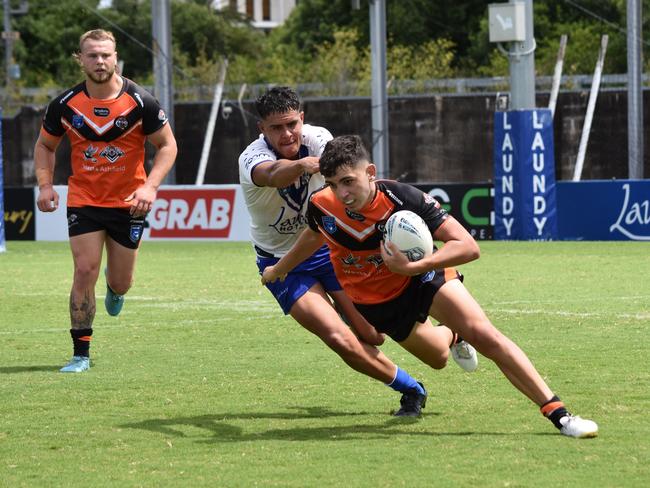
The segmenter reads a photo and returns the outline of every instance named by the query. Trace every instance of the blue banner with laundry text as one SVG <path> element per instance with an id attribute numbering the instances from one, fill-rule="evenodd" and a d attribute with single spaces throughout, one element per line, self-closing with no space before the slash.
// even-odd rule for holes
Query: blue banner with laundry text
<path id="1" fill-rule="evenodd" d="M 557 240 L 557 224 L 556 191 L 552 115 L 549 109 L 533 109 L 500 112 L 496 112 L 494 118 L 494 238 L 498 240 Z"/>

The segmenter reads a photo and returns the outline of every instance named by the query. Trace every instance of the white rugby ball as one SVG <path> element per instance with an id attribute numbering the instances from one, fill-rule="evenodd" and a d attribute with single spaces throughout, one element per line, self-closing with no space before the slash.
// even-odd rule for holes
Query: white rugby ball
<path id="1" fill-rule="evenodd" d="M 428 255 L 432 254 L 433 250 L 433 239 L 428 227 L 422 218 L 414 212 L 406 210 L 402 210 L 392 214 L 385 224 L 385 229 L 384 238 L 385 242 L 391 242 L 396 245 L 401 252 L 405 254 L 410 261 L 417 261 Z"/>

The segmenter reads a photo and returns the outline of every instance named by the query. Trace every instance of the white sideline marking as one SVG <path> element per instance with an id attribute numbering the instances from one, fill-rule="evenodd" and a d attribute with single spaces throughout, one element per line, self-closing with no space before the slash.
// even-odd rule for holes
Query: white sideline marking
<path id="1" fill-rule="evenodd" d="M 125 323 L 113 325 L 107 324 L 95 325 L 94 327 L 101 330 L 108 329 L 116 329 L 143 330 L 152 327 L 164 329 L 174 329 L 197 325 L 215 325 L 219 323 L 231 323 L 233 318 L 215 318 L 211 319 L 189 320 L 173 323 L 147 322 L 140 325 L 134 326 L 130 323 Z M 69 326 L 63 325 L 56 325 L 49 328 L 7 331 L 0 331 L 0 336 L 39 333 L 60 333 L 69 329 Z M 260 320 L 268 320 L 281 319 L 284 317 L 279 307 L 277 313 L 257 315 L 249 317 L 238 318 L 236 322 L 256 322 Z"/>
<path id="2" fill-rule="evenodd" d="M 585 298 L 583 297 L 568 298 L 541 300 L 537 299 L 533 300 L 528 300 L 494 301 L 487 304 L 484 301 L 484 306 L 491 305 L 506 305 L 529 304 L 552 304 L 556 305 L 560 300 L 564 303 L 569 303 L 573 302 L 582 303 L 591 301 L 592 302 L 599 302 L 605 300 L 609 301 L 616 300 L 629 300 L 650 299 L 650 295 L 625 295 L 621 296 L 613 296 Z"/>
<path id="3" fill-rule="evenodd" d="M 515 315 L 550 315 L 574 317 L 584 318 L 591 317 L 611 317 L 611 316 L 642 321 L 650 319 L 650 313 L 639 313 L 633 314 L 627 313 L 605 312 L 574 312 L 558 310 L 532 310 L 489 308 L 485 310 L 494 313 L 499 313 Z"/>

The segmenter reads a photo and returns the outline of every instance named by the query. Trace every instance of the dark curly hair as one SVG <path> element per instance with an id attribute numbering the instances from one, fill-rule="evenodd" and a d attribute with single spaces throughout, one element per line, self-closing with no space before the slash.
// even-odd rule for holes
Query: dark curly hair
<path id="1" fill-rule="evenodd" d="M 361 139 L 358 135 L 345 135 L 334 138 L 327 143 L 320 158 L 319 164 L 321 174 L 325 177 L 330 177 L 334 176 L 338 169 L 343 166 L 355 167 L 357 163 L 364 161 L 370 162 L 370 156 Z"/>
<path id="2" fill-rule="evenodd" d="M 292 89 L 286 86 L 280 86 L 269 89 L 256 100 L 256 108 L 261 120 L 274 113 L 283 114 L 294 110 L 300 112 L 302 103 L 296 92 Z"/>

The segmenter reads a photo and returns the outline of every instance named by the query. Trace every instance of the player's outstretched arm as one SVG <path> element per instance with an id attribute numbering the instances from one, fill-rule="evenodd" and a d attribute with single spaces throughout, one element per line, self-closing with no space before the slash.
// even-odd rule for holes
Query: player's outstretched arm
<path id="1" fill-rule="evenodd" d="M 310 256 L 324 244 L 325 240 L 321 233 L 314 231 L 307 227 L 301 234 L 286 255 L 281 258 L 275 265 L 267 267 L 263 270 L 262 277 L 262 284 L 271 283 L 279 279 L 283 280 L 290 271 Z"/>
<path id="2" fill-rule="evenodd" d="M 291 160 L 283 159 L 275 161 L 267 161 L 256 166 L 253 171 L 252 178 L 255 184 L 259 186 L 267 186 L 277 188 L 284 188 L 290 185 L 304 173 L 313 174 L 319 172 L 319 157 L 309 156 L 304 158 L 296 160 Z"/>

